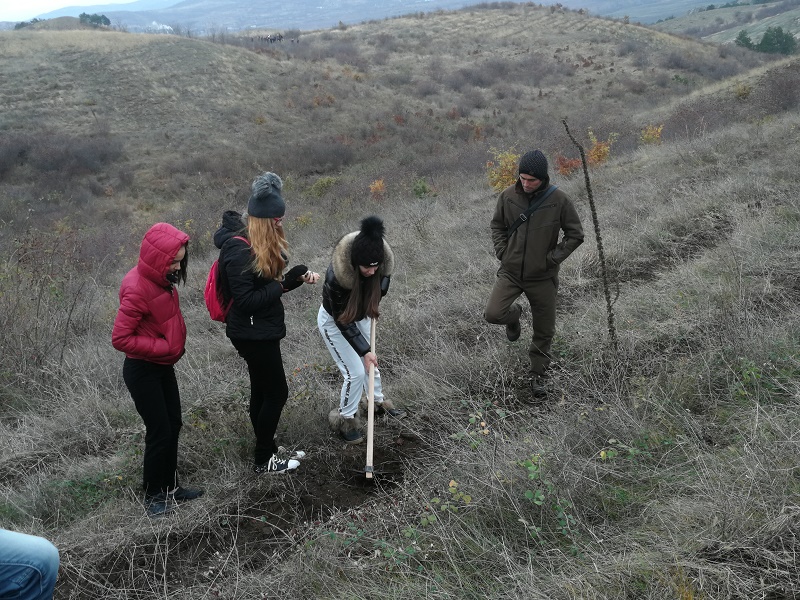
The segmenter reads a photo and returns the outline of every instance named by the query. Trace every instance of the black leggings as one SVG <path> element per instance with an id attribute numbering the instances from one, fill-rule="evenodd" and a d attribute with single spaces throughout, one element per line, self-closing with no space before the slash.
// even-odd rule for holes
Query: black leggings
<path id="1" fill-rule="evenodd" d="M 143 463 L 143 488 L 148 495 L 171 490 L 178 486 L 177 469 L 178 439 L 182 424 L 179 391 L 173 366 L 156 364 L 145 360 L 126 358 L 123 365 L 123 379 L 133 399 L 137 411 L 143 419 L 146 429 Z"/>
<path id="2" fill-rule="evenodd" d="M 288 388 L 283 366 L 279 340 L 271 341 L 233 340 L 231 342 L 247 364 L 249 373 L 251 389 L 249 412 L 251 423 L 256 436 L 256 444 L 254 452 L 254 463 L 263 465 L 278 450 L 274 438 L 283 408 L 288 398 Z"/>

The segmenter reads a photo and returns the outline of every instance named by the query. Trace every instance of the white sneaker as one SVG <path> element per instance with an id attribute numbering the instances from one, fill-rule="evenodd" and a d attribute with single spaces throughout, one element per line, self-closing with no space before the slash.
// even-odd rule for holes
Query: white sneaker
<path id="1" fill-rule="evenodd" d="M 277 455 L 273 455 L 267 463 L 253 465 L 253 471 L 258 474 L 266 473 L 269 474 L 279 474 L 293 472 L 300 466 L 300 462 L 294 459 L 282 460 L 277 457 Z"/>
<path id="2" fill-rule="evenodd" d="M 301 450 L 296 450 L 289 455 L 289 458 L 292 459 L 300 460 L 306 457 L 306 452 Z M 278 454 L 282 456 L 289 454 L 289 450 L 283 446 L 278 446 Z"/>

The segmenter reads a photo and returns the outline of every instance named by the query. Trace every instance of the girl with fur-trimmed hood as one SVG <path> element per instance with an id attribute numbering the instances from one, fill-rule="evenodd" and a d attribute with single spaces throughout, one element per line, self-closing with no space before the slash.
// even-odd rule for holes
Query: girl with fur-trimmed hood
<path id="1" fill-rule="evenodd" d="M 356 416 L 363 393 L 368 383 L 369 365 L 375 365 L 374 398 L 378 414 L 384 413 L 393 418 L 405 417 L 405 411 L 397 408 L 383 396 L 377 357 L 369 343 L 371 320 L 379 316 L 379 303 L 388 290 L 394 266 L 394 254 L 384 238 L 384 226 L 382 220 L 374 215 L 362 220 L 360 230 L 345 235 L 335 246 L 323 287 L 323 300 L 318 315 L 318 326 L 327 347 L 344 377 L 339 407 L 330 412 L 329 420 L 332 427 L 339 432 L 346 443 L 358 444 L 364 439 L 360 423 Z"/>

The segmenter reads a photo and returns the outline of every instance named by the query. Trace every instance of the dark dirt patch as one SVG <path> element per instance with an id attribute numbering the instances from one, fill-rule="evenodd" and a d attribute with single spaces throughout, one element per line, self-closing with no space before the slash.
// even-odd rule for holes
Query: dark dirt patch
<path id="1" fill-rule="evenodd" d="M 223 490 L 216 498 L 206 497 L 188 504 L 186 510 L 191 512 L 191 520 L 167 518 L 153 521 L 138 516 L 145 524 L 133 539 L 110 541 L 107 548 L 76 548 L 62 552 L 62 567 L 55 598 L 151 598 L 164 593 L 164 588 L 152 589 L 159 584 L 176 591 L 195 586 L 210 586 L 223 569 L 230 568 L 230 557 L 235 556 L 237 570 L 257 569 L 302 541 L 310 526 L 320 525 L 336 513 L 357 509 L 380 492 L 403 483 L 406 465 L 425 448 L 424 436 L 417 429 L 421 421 L 412 415 L 395 425 L 384 424 L 381 419 L 376 419 L 373 455 L 376 474 L 372 480 L 365 478 L 366 444 L 348 446 L 332 433 L 321 447 L 304 449 L 307 453 L 296 473 L 281 475 L 255 475 L 248 470 L 242 473 L 240 486 L 231 490 L 227 501 Z"/>

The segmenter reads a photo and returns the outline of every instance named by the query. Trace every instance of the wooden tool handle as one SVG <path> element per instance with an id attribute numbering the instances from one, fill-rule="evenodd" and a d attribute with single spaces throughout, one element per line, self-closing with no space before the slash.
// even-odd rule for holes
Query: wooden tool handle
<path id="1" fill-rule="evenodd" d="M 366 462 L 365 474 L 368 479 L 372 479 L 374 471 L 373 459 L 374 411 L 374 390 L 375 368 L 375 364 L 370 364 L 369 369 L 368 394 L 368 408 L 367 437 Z M 371 319 L 370 336 L 370 351 L 375 354 L 376 338 L 376 319 Z"/>

